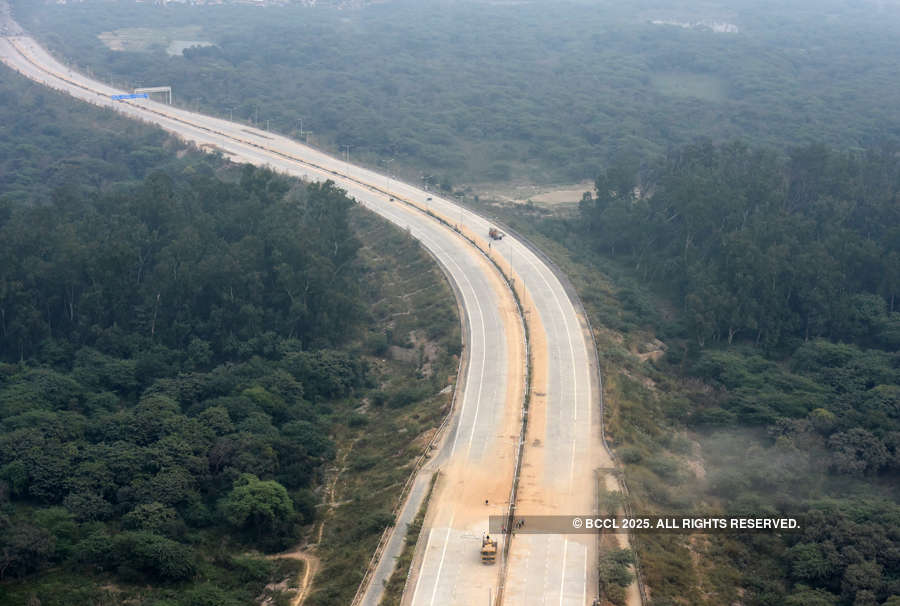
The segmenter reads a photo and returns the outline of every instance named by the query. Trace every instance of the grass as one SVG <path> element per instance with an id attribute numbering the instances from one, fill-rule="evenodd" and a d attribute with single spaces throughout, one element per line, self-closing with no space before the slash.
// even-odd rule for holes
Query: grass
<path id="1" fill-rule="evenodd" d="M 727 100 L 727 89 L 722 79 L 708 75 L 683 72 L 664 72 L 655 74 L 651 77 L 651 82 L 654 88 L 663 95 L 675 97 L 693 98 L 716 103 Z"/>
<path id="2" fill-rule="evenodd" d="M 186 41 L 197 40 L 202 31 L 202 26 L 184 26 L 182 27 L 160 28 L 130 27 L 118 29 L 101 33 L 97 36 L 109 50 L 119 51 L 142 52 L 149 51 L 155 47 L 167 48 L 173 41 Z"/>
<path id="3" fill-rule="evenodd" d="M 316 552 L 323 562 L 306 605 L 315 606 L 350 604 L 384 529 L 394 522 L 392 514 L 403 486 L 437 426 L 449 409 L 452 391 L 441 392 L 455 381 L 460 349 L 460 325 L 454 296 L 441 271 L 416 240 L 373 214 L 359 210 L 353 214 L 353 227 L 365 245 L 361 254 L 380 289 L 369 294 L 372 304 L 371 328 L 360 344 L 377 379 L 365 400 L 348 402 L 334 413 L 335 419 L 352 419 L 350 423 L 336 423 L 337 462 L 324 483 L 335 485 L 333 498 L 326 497 L 321 517 L 324 527 Z"/>

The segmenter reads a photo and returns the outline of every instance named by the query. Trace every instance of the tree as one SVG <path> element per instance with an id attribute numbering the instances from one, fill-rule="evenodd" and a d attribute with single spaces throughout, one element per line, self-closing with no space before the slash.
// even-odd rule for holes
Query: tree
<path id="1" fill-rule="evenodd" d="M 13 522 L 4 526 L 0 526 L 1 531 L 0 536 L 0 580 L 6 578 L 25 575 L 35 571 L 47 564 L 54 552 L 56 541 L 54 537 L 46 530 L 24 522 Z"/>
<path id="2" fill-rule="evenodd" d="M 262 481 L 252 474 L 242 474 L 234 483 L 232 490 L 221 504 L 221 510 L 226 520 L 235 528 L 244 530 L 250 528 L 254 529 L 258 537 L 268 530 L 273 530 L 290 521 L 294 513 L 293 504 L 286 489 L 276 481 Z"/>
<path id="3" fill-rule="evenodd" d="M 184 502 L 190 498 L 194 490 L 195 480 L 191 473 L 179 466 L 172 466 L 162 470 L 153 477 L 149 484 L 149 496 L 167 505 L 176 505 Z"/>
<path id="4" fill-rule="evenodd" d="M 819 545 L 812 543 L 800 543 L 789 549 L 789 555 L 792 573 L 795 578 L 806 581 L 817 581 L 828 579 L 837 569 L 838 563 L 828 558 Z"/>
<path id="5" fill-rule="evenodd" d="M 862 562 L 851 564 L 845 569 L 841 584 L 842 593 L 846 599 L 855 599 L 859 594 L 864 592 L 874 594 L 878 594 L 883 584 L 882 575 L 883 567 L 875 561 L 867 560 Z M 864 595 L 862 600 L 866 601 L 869 599 Z"/>
<path id="6" fill-rule="evenodd" d="M 128 531 L 114 537 L 112 547 L 116 562 L 120 567 L 126 566 L 164 582 L 173 582 L 189 580 L 196 574 L 196 556 L 189 548 L 169 539 L 145 531 L 133 532 Z"/>
<path id="7" fill-rule="evenodd" d="M 218 436 L 224 435 L 234 431 L 234 427 L 227 409 L 221 406 L 213 406 L 203 411 L 199 416 L 200 421 L 208 428 L 214 432 Z"/>
<path id="8" fill-rule="evenodd" d="M 838 471 L 844 473 L 875 473 L 887 464 L 890 459 L 890 455 L 883 441 L 868 431 L 857 427 L 845 432 L 834 434 L 829 440 L 829 445 L 833 451 L 832 458 L 834 468 Z"/>
<path id="9" fill-rule="evenodd" d="M 795 589 L 785 600 L 785 606 L 837 606 L 839 597 L 824 590 L 811 588 L 800 583 Z"/>
<path id="10" fill-rule="evenodd" d="M 142 530 L 163 535 L 170 535 L 174 530 L 178 521 L 178 514 L 174 509 L 158 502 L 138 505 L 128 513 L 122 517 L 123 527 L 134 530 Z"/>

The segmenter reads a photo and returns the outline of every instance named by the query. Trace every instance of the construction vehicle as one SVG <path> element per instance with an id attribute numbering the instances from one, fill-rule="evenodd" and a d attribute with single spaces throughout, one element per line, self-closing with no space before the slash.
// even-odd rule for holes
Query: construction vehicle
<path id="1" fill-rule="evenodd" d="M 490 227 L 488 233 L 491 239 L 499 241 L 503 238 L 504 234 L 494 227 Z"/>
<path id="2" fill-rule="evenodd" d="M 485 535 L 482 540 L 481 555 L 481 560 L 483 564 L 494 564 L 496 560 L 497 544 L 495 540 L 491 539 L 490 535 Z"/>

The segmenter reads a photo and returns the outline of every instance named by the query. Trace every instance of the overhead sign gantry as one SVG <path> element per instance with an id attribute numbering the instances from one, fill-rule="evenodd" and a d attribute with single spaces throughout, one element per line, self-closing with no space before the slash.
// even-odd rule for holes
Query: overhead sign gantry
<path id="1" fill-rule="evenodd" d="M 170 105 L 172 104 L 173 97 L 172 90 L 171 86 L 160 86 L 158 87 L 151 87 L 135 88 L 133 93 L 145 93 L 149 94 L 156 93 L 162 93 L 166 95 L 166 103 Z"/>

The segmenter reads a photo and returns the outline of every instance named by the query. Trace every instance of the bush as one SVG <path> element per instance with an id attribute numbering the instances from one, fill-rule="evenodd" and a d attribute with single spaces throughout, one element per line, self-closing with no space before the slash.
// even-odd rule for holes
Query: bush
<path id="1" fill-rule="evenodd" d="M 427 397 L 429 389 L 426 384 L 417 383 L 404 385 L 396 389 L 391 395 L 389 401 L 390 408 L 402 408 Z"/>
<path id="2" fill-rule="evenodd" d="M 357 413 L 352 413 L 347 421 L 347 425 L 352 428 L 357 428 L 364 427 L 369 424 L 369 420 L 367 416 Z"/>
<path id="3" fill-rule="evenodd" d="M 393 525 L 395 521 L 392 514 L 385 512 L 371 512 L 362 516 L 359 520 L 352 534 L 354 539 L 359 540 L 372 535 L 379 534 L 387 527 Z"/>
<path id="4" fill-rule="evenodd" d="M 599 572 L 600 584 L 610 600 L 616 602 L 611 596 L 620 596 L 619 589 L 623 590 L 633 582 L 634 577 L 629 568 L 634 560 L 632 552 L 627 549 L 615 549 L 601 555 L 599 565 Z M 624 590 L 620 594 L 624 597 Z"/>
<path id="5" fill-rule="evenodd" d="M 207 583 L 191 589 L 186 592 L 179 602 L 180 606 L 241 606 L 241 602 L 228 594 L 225 590 L 209 583 Z"/>
<path id="6" fill-rule="evenodd" d="M 274 569 L 274 564 L 269 560 L 257 557 L 246 555 L 232 557 L 229 563 L 229 568 L 234 571 L 239 582 L 243 584 L 255 583 L 256 584 L 264 584 L 268 579 Z"/>
<path id="7" fill-rule="evenodd" d="M 196 573 L 196 555 L 189 548 L 169 539 L 147 532 L 125 532 L 113 538 L 112 547 L 115 561 L 122 570 L 131 569 L 141 572 L 156 580 L 169 582 L 190 580 Z"/>
<path id="8" fill-rule="evenodd" d="M 306 489 L 301 489 L 293 492 L 291 495 L 295 510 L 300 517 L 300 523 L 304 525 L 310 524 L 315 520 L 317 511 L 316 507 L 319 501 L 318 497 L 312 490 Z"/>
<path id="9" fill-rule="evenodd" d="M 619 449 L 619 456 L 622 461 L 627 464 L 635 464 L 640 463 L 643 459 L 643 454 L 635 447 L 628 446 Z"/>
<path id="10" fill-rule="evenodd" d="M 648 461 L 647 466 L 655 473 L 659 476 L 666 479 L 676 479 L 680 474 L 680 469 L 676 460 L 662 456 L 657 456 Z"/>
<path id="11" fill-rule="evenodd" d="M 387 354 L 389 346 L 388 338 L 385 333 L 376 333 L 369 336 L 366 342 L 366 350 L 372 355 L 379 357 L 383 357 Z"/>

